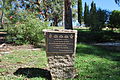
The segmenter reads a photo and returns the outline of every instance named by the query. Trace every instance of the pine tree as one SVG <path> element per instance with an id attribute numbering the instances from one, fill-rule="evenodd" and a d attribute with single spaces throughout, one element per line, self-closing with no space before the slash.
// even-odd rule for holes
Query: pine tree
<path id="1" fill-rule="evenodd" d="M 96 29 L 97 25 L 98 27 L 97 22 L 98 24 L 97 17 L 96 9 L 96 5 L 93 0 L 91 4 L 90 15 L 90 30 L 92 31 L 96 31 L 97 27 Z"/>
<path id="2" fill-rule="evenodd" d="M 78 21 L 81 25 L 82 15 L 82 0 L 78 0 Z"/>
<path id="3" fill-rule="evenodd" d="M 98 25 L 100 26 L 98 26 L 101 31 L 102 29 L 103 28 L 105 23 L 108 18 L 108 15 L 106 10 L 98 9 L 97 11 L 97 15 Z"/>
<path id="4" fill-rule="evenodd" d="M 85 1 L 84 13 L 84 22 L 86 26 L 89 26 L 89 16 L 90 18 L 89 13 L 89 7 Z"/>

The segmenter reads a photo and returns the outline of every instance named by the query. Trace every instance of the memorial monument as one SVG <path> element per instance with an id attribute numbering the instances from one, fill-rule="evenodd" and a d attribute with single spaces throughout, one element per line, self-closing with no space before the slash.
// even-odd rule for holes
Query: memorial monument
<path id="1" fill-rule="evenodd" d="M 56 29 L 54 30 L 44 30 L 46 43 L 46 53 L 48 58 L 48 62 L 49 68 L 52 78 L 52 80 L 56 80 L 71 79 L 75 77 L 75 76 L 74 59 L 76 51 L 77 34 L 77 31 L 75 30 L 71 30 L 72 28 L 72 15 L 71 4 L 71 0 L 64 0 L 64 11 L 65 9 L 64 16 L 65 14 L 64 18 L 65 24 L 64 22 L 65 28 L 64 30 L 59 29 L 61 30 Z"/>

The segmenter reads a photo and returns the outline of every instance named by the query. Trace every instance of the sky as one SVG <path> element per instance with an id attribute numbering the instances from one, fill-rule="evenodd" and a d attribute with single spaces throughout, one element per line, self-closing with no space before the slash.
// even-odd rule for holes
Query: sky
<path id="1" fill-rule="evenodd" d="M 114 10 L 120 10 L 120 6 L 117 5 L 114 0 L 86 0 L 82 0 L 82 4 L 84 8 L 85 1 L 89 6 L 90 7 L 91 2 L 94 1 L 96 3 L 96 7 L 99 8 L 111 11 Z"/>

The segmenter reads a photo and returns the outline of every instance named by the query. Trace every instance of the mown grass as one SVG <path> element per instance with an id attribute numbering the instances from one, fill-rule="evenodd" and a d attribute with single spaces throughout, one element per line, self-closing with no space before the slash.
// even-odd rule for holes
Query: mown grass
<path id="1" fill-rule="evenodd" d="M 120 52 L 110 51 L 97 47 L 86 44 L 78 44 L 77 47 L 77 51 L 75 61 L 75 66 L 78 76 L 74 79 L 70 79 L 73 80 L 120 80 Z M 25 76 L 21 75 L 16 76 L 16 75 L 13 74 L 20 68 L 37 68 L 42 69 L 47 68 L 47 60 L 45 51 L 41 50 L 36 51 L 28 50 L 15 50 L 10 54 L 6 54 L 2 56 L 1 55 L 0 70 L 0 80 L 45 80 L 45 78 L 39 77 L 35 77 L 29 78 Z"/>
<path id="2" fill-rule="evenodd" d="M 0 57 L 1 62 L 0 63 L 0 80 L 22 80 L 26 79 L 27 80 L 27 79 L 26 77 L 22 75 L 17 75 L 19 76 L 14 75 L 15 72 L 21 68 L 23 68 L 25 70 L 27 68 L 34 69 L 38 69 L 36 68 L 40 69 L 48 67 L 47 66 L 47 60 L 46 56 L 45 51 L 37 50 L 39 51 L 25 50 L 14 50 L 12 53 L 3 55 Z M 39 78 L 39 79 L 36 77 L 34 78 L 29 79 L 32 80 L 43 80 L 43 78 Z M 27 76 L 27 73 L 26 74 Z M 29 73 L 28 74 L 29 76 Z"/>
<path id="3" fill-rule="evenodd" d="M 84 44 L 79 44 L 77 48 L 77 53 L 75 63 L 76 61 L 75 66 L 76 67 L 78 74 L 78 79 L 75 80 L 120 80 L 120 52 L 110 51 L 100 48 L 97 47 Z"/>

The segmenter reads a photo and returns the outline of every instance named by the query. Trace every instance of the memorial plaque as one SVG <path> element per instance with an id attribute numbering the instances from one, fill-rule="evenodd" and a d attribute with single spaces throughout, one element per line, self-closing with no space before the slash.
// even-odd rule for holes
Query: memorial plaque
<path id="1" fill-rule="evenodd" d="M 53 32 L 51 33 L 52 32 L 47 32 L 46 35 L 46 49 L 47 53 L 74 53 L 75 41 L 75 33 L 57 33 Z"/>
<path id="2" fill-rule="evenodd" d="M 72 79 L 74 78 L 76 73 L 75 71 L 74 64 L 74 60 L 76 49 L 77 35 L 77 31 L 75 30 L 59 30 L 61 29 L 57 30 L 56 29 L 54 30 L 43 30 L 45 35 L 46 41 L 45 39 L 46 43 L 46 52 L 47 54 L 49 67 L 52 78 L 52 80 L 57 80 Z"/>

